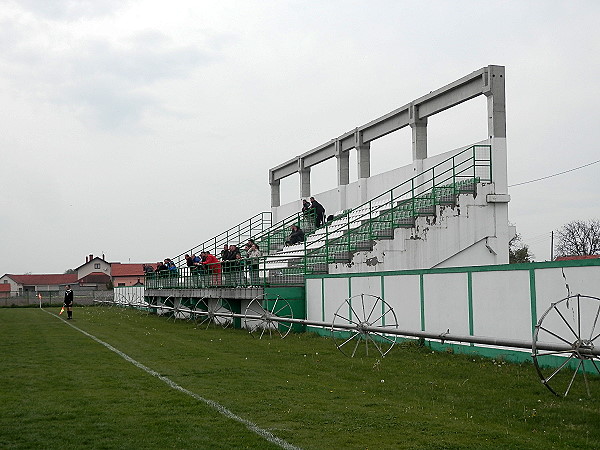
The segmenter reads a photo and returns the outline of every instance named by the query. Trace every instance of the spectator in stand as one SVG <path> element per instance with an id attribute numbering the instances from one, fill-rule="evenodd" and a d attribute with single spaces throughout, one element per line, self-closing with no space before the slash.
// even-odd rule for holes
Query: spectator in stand
<path id="1" fill-rule="evenodd" d="M 204 269 L 202 265 L 202 259 L 201 257 L 196 255 L 197 254 L 192 254 L 192 260 L 195 267 L 195 273 L 201 273 L 203 270 Z"/>
<path id="2" fill-rule="evenodd" d="M 245 245 L 243 251 L 244 249 L 244 254 L 243 258 L 245 258 L 244 263 L 243 261 L 244 268 L 244 272 L 246 272 L 246 278 L 249 279 L 250 277 L 249 273 L 250 269 L 250 263 L 249 256 L 248 254 L 251 248 L 255 243 L 253 239 L 249 239 Z"/>
<path id="3" fill-rule="evenodd" d="M 235 260 L 231 261 L 232 268 L 233 274 L 232 278 L 235 286 L 239 287 L 243 285 L 244 278 L 243 274 L 244 268 L 244 261 L 240 252 L 237 252 L 236 255 Z"/>
<path id="4" fill-rule="evenodd" d="M 196 266 L 193 260 L 192 256 L 191 256 L 188 254 L 185 255 L 186 264 L 190 271 L 190 273 L 194 273 L 195 271 Z"/>
<path id="5" fill-rule="evenodd" d="M 302 199 L 303 205 L 301 212 L 306 214 L 306 213 L 310 212 L 311 208 L 311 205 L 306 199 Z"/>
<path id="6" fill-rule="evenodd" d="M 224 282 L 227 286 L 229 279 L 229 273 L 231 269 L 229 245 L 225 243 L 223 249 L 221 252 L 221 266 L 224 278 Z"/>
<path id="7" fill-rule="evenodd" d="M 311 205 L 306 199 L 302 199 L 303 206 L 301 211 L 303 216 L 304 221 L 309 222 L 314 211 Z M 312 221 L 314 222 L 314 218 Z"/>
<path id="8" fill-rule="evenodd" d="M 185 256 L 186 264 L 189 270 L 189 274 L 192 278 L 192 283 L 197 284 L 199 280 L 197 276 L 199 267 L 198 268 L 198 263 L 194 262 L 195 256 L 195 255 L 189 256 L 191 255 L 187 254 Z"/>
<path id="9" fill-rule="evenodd" d="M 247 258 L 247 254 L 251 247 L 254 243 L 255 242 L 251 239 L 249 239 L 245 245 L 244 248 L 245 253 L 246 251 L 246 256 Z"/>
<path id="10" fill-rule="evenodd" d="M 221 264 L 218 258 L 207 251 L 200 252 L 203 260 L 202 262 L 203 266 L 208 268 L 208 272 L 212 274 L 211 281 L 212 285 L 221 285 Z"/>
<path id="11" fill-rule="evenodd" d="M 169 278 L 176 278 L 178 275 L 178 269 L 174 262 L 170 259 L 168 258 L 165 260 L 168 271 L 168 274 Z"/>
<path id="12" fill-rule="evenodd" d="M 325 216 L 325 209 L 320 203 L 316 201 L 314 197 L 310 197 L 311 204 L 311 208 L 313 208 L 315 212 L 315 227 L 317 228 L 323 224 L 323 220 Z"/>
<path id="13" fill-rule="evenodd" d="M 250 285 L 254 286 L 259 284 L 259 269 L 260 259 L 262 255 L 261 251 L 255 243 L 253 243 L 248 251 L 248 257 L 250 261 Z"/>
<path id="14" fill-rule="evenodd" d="M 142 264 L 143 271 L 146 275 L 154 273 L 154 268 L 151 266 L 153 265 L 148 265 Z"/>
<path id="15" fill-rule="evenodd" d="M 156 272 L 163 272 L 168 270 L 168 269 L 167 265 L 163 262 L 159 262 L 161 261 L 157 262 L 157 267 Z"/>
<path id="16" fill-rule="evenodd" d="M 293 245 L 304 241 L 304 232 L 297 226 L 292 224 L 291 228 L 291 232 L 287 239 L 285 243 L 286 246 Z"/>
<path id="17" fill-rule="evenodd" d="M 238 263 L 236 262 L 237 254 L 241 254 L 239 250 L 236 245 L 226 245 L 221 253 L 222 257 L 221 260 L 222 270 L 224 277 L 224 282 L 226 285 L 235 284 L 237 276 Z"/>
<path id="18" fill-rule="evenodd" d="M 230 254 L 229 260 L 235 260 L 239 259 L 237 257 L 238 253 L 241 257 L 241 253 L 239 249 L 236 245 L 230 245 L 229 248 L 229 256 Z"/>
<path id="19" fill-rule="evenodd" d="M 170 259 L 168 258 L 164 260 L 169 271 L 173 272 L 171 273 L 177 272 L 177 267 L 173 261 Z"/>
<path id="20" fill-rule="evenodd" d="M 221 252 L 221 261 L 225 261 L 230 260 L 229 253 L 229 246 L 226 244 L 225 244 L 223 249 Z"/>

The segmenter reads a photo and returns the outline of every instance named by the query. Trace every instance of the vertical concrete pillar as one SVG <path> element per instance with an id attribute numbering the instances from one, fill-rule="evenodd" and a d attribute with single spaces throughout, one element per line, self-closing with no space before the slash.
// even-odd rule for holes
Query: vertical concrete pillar
<path id="1" fill-rule="evenodd" d="M 362 132 L 355 130 L 355 146 L 357 153 L 357 168 L 358 178 L 370 178 L 370 143 L 364 143 L 363 138 Z"/>
<path id="2" fill-rule="evenodd" d="M 409 123 L 412 133 L 412 153 L 413 161 L 418 160 L 422 160 L 427 158 L 427 118 L 419 118 L 418 106 L 412 104 L 409 109 Z"/>
<path id="3" fill-rule="evenodd" d="M 310 167 L 304 167 L 304 162 L 300 157 L 298 160 L 298 172 L 300 176 L 300 197 L 302 198 L 309 197 L 311 192 L 310 185 Z"/>
<path id="4" fill-rule="evenodd" d="M 484 81 L 486 85 L 484 92 L 487 98 L 488 126 L 488 132 L 489 138 L 506 138 L 506 119 L 505 96 L 505 68 L 502 66 L 488 66 L 487 71 L 484 75 L 485 79 Z"/>
<path id="5" fill-rule="evenodd" d="M 503 194 L 508 193 L 507 147 L 506 138 L 495 138 L 490 139 L 492 164 L 492 179 L 495 189 L 494 194 Z"/>
<path id="6" fill-rule="evenodd" d="M 335 146 L 335 152 L 337 163 L 337 180 L 338 186 L 349 185 L 349 151 L 343 152 L 342 153 L 340 141 L 336 139 Z"/>
<path id="7" fill-rule="evenodd" d="M 272 181 L 270 182 L 271 190 L 271 207 L 279 207 L 281 203 L 280 188 L 280 181 L 278 180 L 276 181 Z"/>
<path id="8" fill-rule="evenodd" d="M 368 144 L 363 144 L 356 147 L 357 153 L 358 178 L 370 178 L 370 143 L 366 143 Z"/>

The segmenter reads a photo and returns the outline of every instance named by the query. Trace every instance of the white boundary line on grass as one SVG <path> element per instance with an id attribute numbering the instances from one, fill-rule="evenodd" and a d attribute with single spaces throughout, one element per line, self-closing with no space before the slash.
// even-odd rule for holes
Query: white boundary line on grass
<path id="1" fill-rule="evenodd" d="M 300 448 L 293 445 L 274 435 L 270 432 L 261 428 L 252 422 L 241 417 L 235 414 L 225 407 L 214 401 L 203 397 L 179 385 L 167 377 L 160 374 L 132 358 L 118 349 L 70 323 L 56 315 L 42 308 L 47 313 L 58 318 L 68 325 L 117 354 L 127 361 L 151 375 L 158 378 L 172 388 L 190 396 L 210 406 L 226 417 L 236 421 L 244 425 L 251 431 L 259 435 L 269 442 L 277 445 L 287 450 L 300 450 Z"/>

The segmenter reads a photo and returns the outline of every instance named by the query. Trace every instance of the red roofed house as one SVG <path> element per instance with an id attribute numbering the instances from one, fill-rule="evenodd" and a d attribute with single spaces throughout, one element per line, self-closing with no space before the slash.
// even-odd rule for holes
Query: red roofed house
<path id="1" fill-rule="evenodd" d="M 106 262 L 103 258 L 95 257 L 91 254 L 86 257 L 86 262 L 75 269 L 80 286 L 99 290 L 108 289 L 111 281 L 111 263 Z"/>
<path id="2" fill-rule="evenodd" d="M 9 283 L 8 282 L 6 283 L 0 283 L 0 298 L 8 298 L 10 295 L 11 291 L 11 287 Z"/>
<path id="3" fill-rule="evenodd" d="M 33 275 L 31 274 L 23 275 L 6 274 L 0 278 L 0 284 L 10 286 L 9 292 L 13 295 L 22 295 L 28 292 L 44 292 L 64 290 L 64 286 L 68 284 L 77 285 L 77 274 L 47 274 Z"/>
<path id="4" fill-rule="evenodd" d="M 556 261 L 577 260 L 591 259 L 600 258 L 600 255 L 581 255 L 577 256 L 563 256 L 555 258 Z"/>
<path id="5" fill-rule="evenodd" d="M 65 285 L 70 284 L 74 289 L 95 290 L 106 290 L 113 286 L 130 286 L 143 284 L 144 271 L 142 263 L 136 264 L 109 263 L 102 258 L 88 255 L 85 263 L 75 269 L 75 273 L 69 274 L 58 274 L 22 275 L 6 274 L 0 277 L 0 299 L 12 296 L 22 296 L 27 293 L 64 291 Z"/>
<path id="6" fill-rule="evenodd" d="M 136 264 L 124 264 L 115 262 L 111 263 L 104 260 L 104 254 L 102 258 L 89 255 L 86 259 L 86 263 L 75 269 L 81 286 L 91 287 L 96 286 L 97 289 L 102 289 L 101 285 L 106 285 L 112 282 L 113 286 L 132 286 L 138 284 L 143 284 L 144 272 L 142 263 Z M 156 265 L 146 264 L 154 267 Z"/>
<path id="7" fill-rule="evenodd" d="M 131 286 L 139 284 L 143 284 L 144 276 L 143 264 L 131 264 L 111 263 L 111 270 L 112 280 L 114 286 Z"/>

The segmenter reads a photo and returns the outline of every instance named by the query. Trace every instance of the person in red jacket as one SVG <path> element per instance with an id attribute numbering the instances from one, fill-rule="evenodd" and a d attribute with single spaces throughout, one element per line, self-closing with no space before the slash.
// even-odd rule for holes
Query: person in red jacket
<path id="1" fill-rule="evenodd" d="M 201 252 L 202 260 L 202 264 L 206 266 L 208 270 L 212 275 L 211 280 L 211 284 L 216 285 L 221 285 L 221 264 L 218 258 L 209 252 L 203 251 L 205 252 Z"/>

